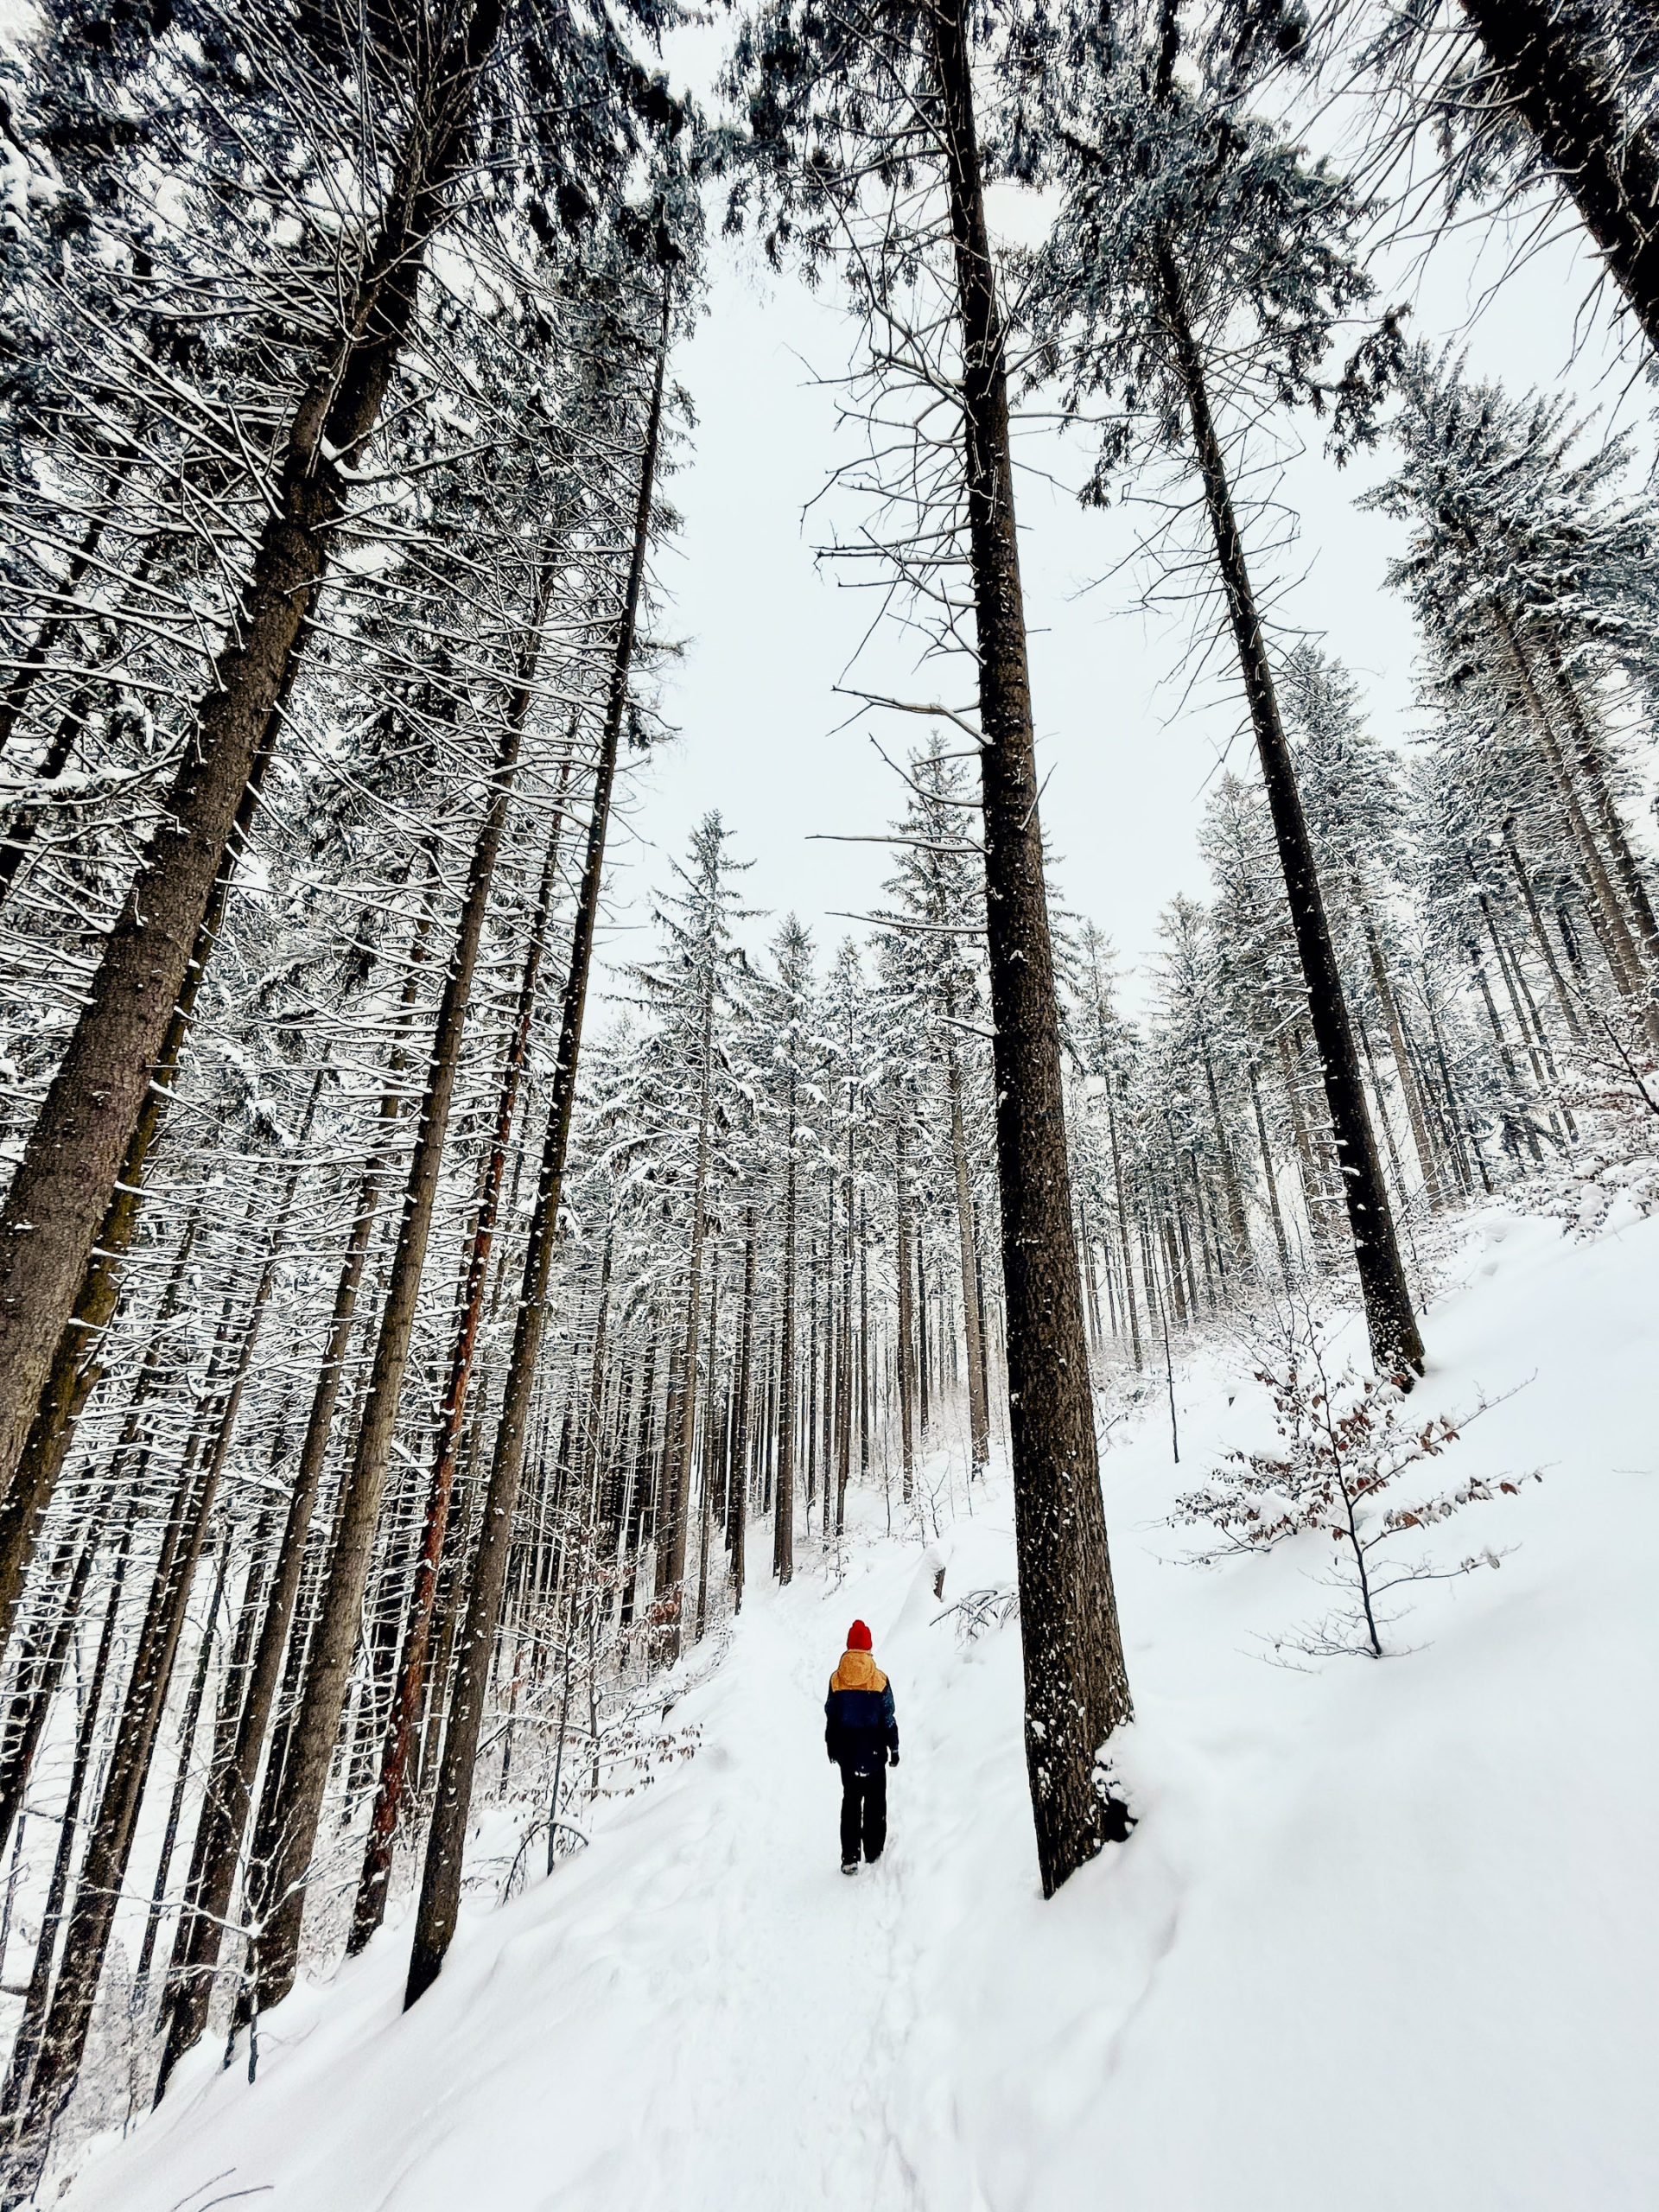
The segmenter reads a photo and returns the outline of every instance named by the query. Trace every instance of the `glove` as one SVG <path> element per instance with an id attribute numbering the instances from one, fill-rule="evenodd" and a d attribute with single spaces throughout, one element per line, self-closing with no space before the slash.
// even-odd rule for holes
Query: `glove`
<path id="1" fill-rule="evenodd" d="M 896 1768 L 899 1763 L 899 1752 L 896 1750 L 891 1750 L 888 1754 L 889 1764 Z"/>

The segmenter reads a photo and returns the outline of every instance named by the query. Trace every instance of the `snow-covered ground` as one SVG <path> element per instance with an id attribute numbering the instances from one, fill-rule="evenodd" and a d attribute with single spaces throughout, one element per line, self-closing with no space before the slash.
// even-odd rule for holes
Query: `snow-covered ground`
<path id="1" fill-rule="evenodd" d="M 67 2198 L 71 2212 L 201 2212 L 231 2202 L 284 2212 L 1327 2212 L 1650 2211 L 1659 2202 L 1659 1614 L 1658 1219 L 1577 1244 L 1548 1223 L 1492 1213 L 1475 1219 L 1432 1314 L 1425 1409 L 1461 1410 L 1524 1382 L 1439 1464 L 1447 1481 L 1543 1468 L 1546 1478 L 1434 1529 L 1440 1556 L 1510 1545 L 1502 1569 L 1421 1589 L 1404 1657 L 1289 1669 L 1264 1662 L 1261 1641 L 1322 1610 L 1320 1539 L 1206 1572 L 1183 1564 L 1168 1503 L 1226 1448 L 1269 1433 L 1237 1351 L 1212 1351 L 1179 1378 L 1183 1465 L 1174 1470 L 1157 1402 L 1106 1457 L 1104 1483 L 1138 1720 L 1117 1755 L 1140 1819 L 1132 1838 L 1044 1904 L 1037 1890 L 1020 1741 L 1018 1627 L 961 1643 L 931 1593 L 942 1558 L 946 1599 L 1013 1576 L 1008 1497 L 995 1478 L 937 1546 L 861 1532 L 838 1586 L 813 1562 L 781 1593 L 757 1578 L 725 1659 L 674 1713 L 702 1725 L 703 1749 L 609 1816 L 590 1847 L 507 1908 L 469 1917 L 435 1990 L 401 2017 L 407 1933 L 393 1925 L 329 1986 L 305 1986 L 265 2023 L 257 2087 L 199 2051 L 157 2115 L 93 2154 Z M 903 1739 L 887 1859 L 849 1882 L 837 1872 L 836 1777 L 821 1748 L 823 1686 L 858 1614 L 893 1681 Z"/>

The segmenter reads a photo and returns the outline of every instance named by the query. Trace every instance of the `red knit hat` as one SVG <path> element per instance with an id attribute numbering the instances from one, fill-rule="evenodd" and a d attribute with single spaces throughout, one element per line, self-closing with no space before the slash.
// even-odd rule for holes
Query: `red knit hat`
<path id="1" fill-rule="evenodd" d="M 855 1619 L 848 1633 L 847 1639 L 847 1649 L 869 1652 L 872 1648 L 872 1637 L 870 1629 L 860 1619 Z"/>

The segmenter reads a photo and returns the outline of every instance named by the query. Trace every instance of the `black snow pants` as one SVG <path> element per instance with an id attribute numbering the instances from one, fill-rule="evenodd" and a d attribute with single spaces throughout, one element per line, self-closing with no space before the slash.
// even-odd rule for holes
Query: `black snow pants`
<path id="1" fill-rule="evenodd" d="M 864 1859 L 872 1864 L 880 1858 L 885 1844 L 887 1827 L 887 1776 L 885 1764 L 866 1777 L 855 1774 L 849 1764 L 842 1764 L 842 1793 L 840 1828 L 842 1864 L 855 1863 L 860 1856 L 861 1835 Z"/>

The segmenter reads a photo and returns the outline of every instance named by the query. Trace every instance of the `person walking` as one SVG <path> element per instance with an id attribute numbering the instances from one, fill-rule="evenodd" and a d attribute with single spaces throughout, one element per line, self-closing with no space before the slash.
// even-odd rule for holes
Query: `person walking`
<path id="1" fill-rule="evenodd" d="M 874 1665 L 871 1631 L 861 1620 L 855 1620 L 847 1636 L 847 1649 L 830 1681 L 825 1707 L 828 1758 L 840 1768 L 842 1787 L 840 1827 L 842 1872 L 849 1877 L 858 1872 L 861 1843 L 865 1860 L 873 1864 L 881 1856 L 887 1829 L 887 1766 L 899 1764 L 899 1738 L 893 1692 L 886 1675 Z"/>

